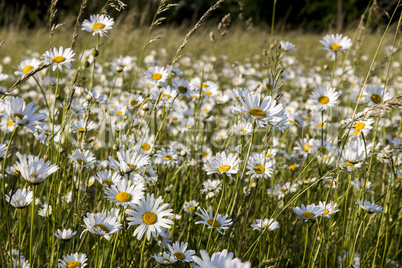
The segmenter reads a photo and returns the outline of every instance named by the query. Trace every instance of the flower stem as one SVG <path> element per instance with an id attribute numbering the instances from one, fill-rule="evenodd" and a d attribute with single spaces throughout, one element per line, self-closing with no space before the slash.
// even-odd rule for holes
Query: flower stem
<path id="1" fill-rule="evenodd" d="M 32 250 L 33 248 L 33 231 L 34 219 L 35 201 L 35 194 L 36 186 L 34 185 L 32 185 L 33 196 L 31 213 L 31 217 L 30 234 L 30 243 L 29 260 L 29 267 L 32 268 L 33 266 Z"/>
<path id="2" fill-rule="evenodd" d="M 309 227 L 307 222 L 306 224 L 306 230 L 305 245 L 304 252 L 303 256 L 302 263 L 301 267 L 304 267 L 305 258 L 307 250 L 308 238 L 308 233 Z"/>
<path id="3" fill-rule="evenodd" d="M 146 241 L 146 234 L 144 234 L 144 238 L 141 252 L 140 261 L 140 266 L 139 266 L 140 268 L 143 267 L 142 265 L 143 261 L 143 257 Z M 143 266 L 145 267 L 145 265 Z"/>

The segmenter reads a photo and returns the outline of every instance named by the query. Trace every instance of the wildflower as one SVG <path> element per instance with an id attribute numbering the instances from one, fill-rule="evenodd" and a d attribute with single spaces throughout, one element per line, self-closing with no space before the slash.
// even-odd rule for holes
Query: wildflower
<path id="1" fill-rule="evenodd" d="M 168 75 L 168 71 L 163 67 L 155 66 L 156 67 L 151 67 L 146 71 L 145 75 L 145 79 L 146 79 L 151 82 L 156 83 L 165 82 L 167 79 Z"/>
<path id="2" fill-rule="evenodd" d="M 61 230 L 59 228 L 55 234 L 54 234 L 57 238 L 62 240 L 67 241 L 71 240 L 76 234 L 77 232 L 70 229 L 64 230 L 66 229 Z"/>
<path id="3" fill-rule="evenodd" d="M 200 209 L 201 214 L 197 212 L 195 214 L 201 217 L 203 221 L 198 221 L 194 223 L 197 224 L 204 224 L 208 226 L 208 229 L 214 228 L 221 234 L 222 234 L 222 230 L 225 230 L 229 228 L 228 226 L 232 225 L 232 221 L 229 217 L 228 219 L 228 215 L 224 215 L 224 216 L 218 213 L 217 214 L 214 218 L 213 213 L 212 206 L 210 206 L 209 211 L 202 209 Z"/>
<path id="4" fill-rule="evenodd" d="M 132 207 L 142 198 L 144 194 L 143 189 L 144 191 L 144 184 L 141 183 L 136 185 L 132 184 L 126 180 L 122 180 L 106 189 L 105 194 L 105 198 L 107 198 L 114 203 L 121 205 L 125 208 L 129 205 Z"/>
<path id="5" fill-rule="evenodd" d="M 8 119 L 7 124 L 8 127 L 12 127 L 14 128 L 18 126 L 18 125 L 27 127 L 31 133 L 36 133 L 35 127 L 41 125 L 42 123 L 38 121 L 45 119 L 46 115 L 42 113 L 34 113 L 40 106 L 34 106 L 34 103 L 32 102 L 25 106 L 25 103 L 23 99 L 16 97 L 11 97 L 5 100 L 3 104 L 3 110 L 0 114 L 1 115 Z"/>
<path id="6" fill-rule="evenodd" d="M 247 122 L 243 122 L 239 121 L 238 123 L 233 125 L 231 128 L 231 132 L 236 135 L 242 136 L 251 135 L 252 131 L 252 124 Z"/>
<path id="7" fill-rule="evenodd" d="M 176 262 L 176 259 L 170 254 L 166 252 L 162 252 L 164 253 L 153 254 L 152 257 L 158 264 L 163 265 L 165 266 L 170 265 Z"/>
<path id="8" fill-rule="evenodd" d="M 351 180 L 351 185 L 357 190 L 359 191 L 364 190 L 366 192 L 374 192 L 370 190 L 369 189 L 374 185 L 369 181 L 365 181 L 365 179 L 361 178 L 359 181 L 356 177 L 352 182 Z"/>
<path id="9" fill-rule="evenodd" d="M 268 219 L 266 218 L 264 219 L 257 219 L 254 224 L 251 224 L 251 228 L 252 226 L 253 230 L 257 230 L 261 232 L 268 231 L 273 231 L 279 228 L 279 223 L 275 220 L 271 218 L 272 219 Z"/>
<path id="10" fill-rule="evenodd" d="M 55 172 L 59 169 L 56 165 L 50 165 L 50 161 L 45 162 L 43 158 L 39 160 L 39 157 L 35 157 L 31 155 L 27 156 L 22 155 L 18 153 L 17 154 L 20 162 L 16 165 L 23 178 L 29 182 L 35 185 L 39 184 L 45 180 L 49 176 Z"/>
<path id="11" fill-rule="evenodd" d="M 304 206 L 304 204 L 302 204 L 300 209 L 299 207 L 294 207 L 293 210 L 296 214 L 298 216 L 305 220 L 306 223 L 308 220 L 316 218 L 323 215 L 324 211 L 321 207 L 314 204 L 307 205 L 307 207 Z"/>
<path id="12" fill-rule="evenodd" d="M 191 201 L 185 202 L 184 207 L 184 211 L 190 214 L 194 213 L 197 210 L 199 203 L 193 200 Z"/>
<path id="13" fill-rule="evenodd" d="M 31 204 L 33 198 L 33 194 L 32 191 L 28 190 L 24 188 L 25 189 L 18 189 L 13 193 L 14 192 L 10 191 L 9 195 L 5 194 L 6 201 L 10 203 L 13 207 L 21 209 Z"/>
<path id="14" fill-rule="evenodd" d="M 316 86 L 314 92 L 310 95 L 310 99 L 313 106 L 314 105 L 315 109 L 318 109 L 323 111 L 328 109 L 329 108 L 334 106 L 337 102 L 338 96 L 339 98 L 339 93 L 335 92 L 335 88 L 323 86 L 322 85 L 320 86 Z"/>
<path id="15" fill-rule="evenodd" d="M 155 162 L 157 164 L 162 164 L 170 166 L 174 166 L 179 164 L 179 152 L 175 150 L 170 149 L 162 148 L 162 150 L 158 150 L 156 153 Z"/>
<path id="16" fill-rule="evenodd" d="M 384 88 L 379 85 L 368 85 L 365 90 L 363 94 L 364 99 L 367 101 L 370 106 L 374 106 L 379 104 L 391 98 L 391 96 Z"/>
<path id="17" fill-rule="evenodd" d="M 220 187 L 221 181 L 219 180 L 215 180 L 209 179 L 203 182 L 203 189 L 200 191 L 207 194 L 206 197 L 206 199 L 212 198 L 217 195 L 220 191 L 221 189 L 221 185 Z"/>
<path id="18" fill-rule="evenodd" d="M 294 183 L 291 187 L 291 183 L 289 181 L 282 186 L 278 184 L 274 185 L 274 188 L 272 189 L 268 189 L 267 192 L 268 194 L 277 195 L 279 199 L 281 199 L 289 192 L 296 192 L 296 186 Z"/>
<path id="19" fill-rule="evenodd" d="M 68 159 L 69 158 L 75 163 L 76 167 L 84 167 L 88 168 L 92 166 L 95 164 L 96 158 L 95 158 L 93 153 L 88 150 L 82 151 L 81 149 L 77 149 L 73 151 L 72 154 L 68 155 Z"/>
<path id="20" fill-rule="evenodd" d="M 43 204 L 41 209 L 39 209 L 38 214 L 39 215 L 43 217 L 49 217 L 52 213 L 52 206 L 50 205 L 51 204 L 45 203 Z"/>
<path id="21" fill-rule="evenodd" d="M 90 16 L 90 20 L 85 19 L 82 24 L 83 25 L 82 30 L 89 31 L 87 32 L 92 32 L 93 35 L 98 34 L 101 36 L 106 35 L 107 31 L 112 29 L 112 27 L 114 24 L 114 19 L 109 17 L 109 16 L 102 14 L 98 14 L 96 15 L 92 15 Z"/>
<path id="22" fill-rule="evenodd" d="M 374 122 L 374 120 L 370 118 L 368 119 L 355 120 L 354 123 L 350 118 L 346 120 L 344 125 L 348 128 L 350 128 L 349 135 L 353 137 L 361 136 L 361 134 L 363 134 L 366 138 L 368 134 L 373 127 L 371 126 Z M 351 128 L 350 126 L 350 124 L 352 124 Z"/>
<path id="23" fill-rule="evenodd" d="M 200 251 L 201 258 L 197 256 L 193 256 L 192 258 L 194 262 L 193 267 L 197 268 L 214 267 L 220 267 L 229 268 L 238 267 L 247 268 L 251 268 L 251 263 L 248 262 L 242 263 L 240 259 L 237 258 L 233 259 L 234 254 L 232 252 L 228 252 L 225 248 L 222 252 L 219 252 L 213 253 L 211 257 L 209 257 L 208 253 L 204 250 Z"/>
<path id="24" fill-rule="evenodd" d="M 327 217 L 328 219 L 329 215 L 330 215 L 340 211 L 341 210 L 337 209 L 337 203 L 335 203 L 331 201 L 330 203 L 322 202 L 320 201 L 318 206 L 324 211 L 322 215 L 323 217 Z"/>
<path id="25" fill-rule="evenodd" d="M 18 69 L 15 73 L 15 74 L 23 77 L 27 75 L 33 70 L 39 67 L 41 63 L 42 62 L 34 58 L 31 59 L 27 59 L 23 61 L 18 65 Z"/>
<path id="26" fill-rule="evenodd" d="M 86 217 L 85 216 L 83 220 L 85 224 L 86 225 L 80 225 L 85 228 L 80 237 L 87 231 L 95 235 L 102 236 L 106 238 L 108 240 L 110 240 L 110 234 L 117 233 L 121 228 L 122 230 L 122 224 L 120 224 L 118 218 L 114 217 L 104 217 L 101 213 L 97 213 L 95 214 L 87 212 Z"/>
<path id="27" fill-rule="evenodd" d="M 52 63 L 53 67 L 52 68 L 54 72 L 57 68 L 60 72 L 63 72 L 63 67 L 70 68 L 72 66 L 71 62 L 76 60 L 73 58 L 75 54 L 70 48 L 64 49 L 62 48 L 64 47 L 60 47 L 58 51 L 55 47 L 53 50 L 47 51 L 41 56 L 44 60 L 44 62 L 51 63 Z"/>
<path id="28" fill-rule="evenodd" d="M 363 209 L 367 211 L 367 212 L 371 214 L 372 213 L 384 213 L 383 208 L 381 206 L 377 205 L 374 203 L 368 202 L 370 201 L 364 200 L 363 204 L 359 199 L 358 199 L 356 203 L 357 204 Z"/>
<path id="29" fill-rule="evenodd" d="M 281 49 L 285 50 L 287 52 L 294 52 L 298 50 L 296 49 L 294 44 L 290 42 L 281 40 L 280 43 L 280 45 Z"/>
<path id="30" fill-rule="evenodd" d="M 78 267 L 82 268 L 86 266 L 87 265 L 86 260 L 87 262 L 87 258 L 86 254 L 76 252 L 76 253 L 63 256 L 63 258 L 58 260 L 59 261 L 58 266 L 58 267 L 67 268 Z"/>
<path id="31" fill-rule="evenodd" d="M 195 93 L 192 88 L 191 84 L 186 80 L 180 78 L 173 80 L 172 85 L 173 89 L 175 89 L 180 95 L 190 97 Z"/>
<path id="32" fill-rule="evenodd" d="M 146 155 L 134 153 L 130 150 L 122 151 L 124 150 L 117 152 L 117 155 L 119 162 L 114 159 L 113 157 L 109 156 L 108 159 L 107 163 L 111 168 L 124 174 L 130 173 L 147 165 L 148 165 L 150 158 L 148 155 Z"/>
<path id="33" fill-rule="evenodd" d="M 263 153 L 261 154 L 255 154 L 250 157 L 247 164 L 247 169 L 250 169 L 249 170 L 246 174 L 251 176 L 252 180 L 254 178 L 263 178 L 267 179 L 267 178 L 271 177 L 274 171 L 273 167 L 275 163 L 275 159 L 266 159 L 265 154 Z"/>
<path id="34" fill-rule="evenodd" d="M 242 161 L 239 159 L 237 154 L 228 154 L 227 156 L 225 152 L 220 152 L 222 153 L 217 153 L 217 155 L 207 160 L 203 168 L 207 173 L 207 175 L 217 173 L 229 175 L 233 174 L 237 174 L 239 166 L 239 163 Z"/>
<path id="35" fill-rule="evenodd" d="M 187 242 L 183 243 L 185 242 L 178 243 L 180 242 L 175 242 L 174 244 L 168 245 L 168 248 L 171 255 L 177 260 L 184 263 L 187 262 L 192 262 L 192 257 L 195 253 L 195 251 L 193 250 L 187 250 L 186 251 L 188 244 Z"/>
<path id="36" fill-rule="evenodd" d="M 152 233 L 158 233 L 162 231 L 162 228 L 170 228 L 173 221 L 169 219 L 172 215 L 172 209 L 166 209 L 170 204 L 166 203 L 162 204 L 163 200 L 161 196 L 155 199 L 153 194 L 151 195 L 147 193 L 146 197 L 142 199 L 136 204 L 133 207 L 134 210 L 128 209 L 125 213 L 133 217 L 127 217 L 129 227 L 130 225 L 139 225 L 135 230 L 133 234 L 139 240 L 141 239 L 145 232 L 147 232 L 147 240 L 149 241 Z"/>
<path id="37" fill-rule="evenodd" d="M 342 52 L 346 51 L 350 49 L 352 45 L 351 39 L 345 36 L 342 36 L 342 34 L 333 34 L 329 35 L 326 35 L 320 42 L 324 47 L 322 48 L 330 52 Z"/>

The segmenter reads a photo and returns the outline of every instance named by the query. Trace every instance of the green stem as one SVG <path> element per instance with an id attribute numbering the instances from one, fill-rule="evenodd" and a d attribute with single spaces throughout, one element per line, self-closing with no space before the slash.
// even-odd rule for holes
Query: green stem
<path id="1" fill-rule="evenodd" d="M 34 220 L 35 202 L 35 194 L 36 186 L 34 185 L 32 185 L 33 196 L 31 213 L 31 217 L 30 234 L 30 243 L 29 260 L 29 268 L 32 268 L 33 266 L 33 262 L 34 262 L 32 257 L 33 241 L 33 232 Z"/>

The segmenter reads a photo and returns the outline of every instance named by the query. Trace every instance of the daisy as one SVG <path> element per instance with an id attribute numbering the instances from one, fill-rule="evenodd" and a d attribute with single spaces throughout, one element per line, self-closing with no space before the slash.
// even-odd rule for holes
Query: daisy
<path id="1" fill-rule="evenodd" d="M 185 212 L 190 214 L 194 213 L 197 209 L 199 205 L 199 202 L 197 202 L 194 200 L 186 202 L 185 202 L 184 206 L 184 210 Z"/>
<path id="2" fill-rule="evenodd" d="M 235 268 L 251 268 L 251 263 L 247 262 L 246 263 L 242 263 L 238 258 L 233 259 L 234 253 L 230 252 L 229 252 L 225 249 L 221 252 L 219 252 L 213 253 L 211 257 L 209 257 L 208 253 L 204 250 L 200 251 L 201 258 L 200 259 L 197 255 L 192 257 L 194 262 L 193 267 L 198 268 L 210 268 L 214 267 Z"/>
<path id="3" fill-rule="evenodd" d="M 64 230 L 66 229 L 61 230 L 59 228 L 55 234 L 54 234 L 57 238 L 62 240 L 67 241 L 71 240 L 76 234 L 77 232 L 70 229 Z"/>
<path id="4" fill-rule="evenodd" d="M 0 159 L 4 159 L 5 156 L 7 151 L 7 145 L 5 144 L 0 144 Z"/>
<path id="5" fill-rule="evenodd" d="M 176 260 L 174 256 L 166 252 L 162 252 L 164 253 L 153 254 L 152 257 L 157 263 L 161 265 L 166 266 L 170 265 L 176 262 Z"/>
<path id="6" fill-rule="evenodd" d="M 372 213 L 384 213 L 383 208 L 380 206 L 370 202 L 366 200 L 365 199 L 363 204 L 359 199 L 358 199 L 356 203 L 357 204 L 363 209 L 367 211 L 367 212 L 371 214 Z"/>
<path id="7" fill-rule="evenodd" d="M 42 182 L 49 176 L 55 172 L 60 168 L 55 165 L 50 165 L 50 161 L 45 162 L 44 158 L 35 157 L 31 155 L 27 156 L 17 153 L 17 157 L 18 157 L 20 162 L 16 164 L 19 171 L 23 178 L 32 184 L 36 185 Z"/>
<path id="8" fill-rule="evenodd" d="M 76 120 L 72 122 L 71 126 L 74 132 L 78 132 L 82 133 L 86 131 L 89 131 L 96 128 L 97 127 L 95 123 L 91 121 L 86 122 L 88 121 L 87 120 L 83 118 Z"/>
<path id="9" fill-rule="evenodd" d="M 239 165 L 241 161 L 237 154 L 228 154 L 227 156 L 225 152 L 220 152 L 222 153 L 217 153 L 217 155 L 207 160 L 203 168 L 207 173 L 207 175 L 213 174 L 216 173 L 225 174 L 229 176 L 232 174 L 237 174 L 239 166 Z"/>
<path id="10" fill-rule="evenodd" d="M 122 180 L 106 189 L 105 194 L 106 194 L 105 198 L 107 198 L 114 203 L 121 205 L 125 208 L 130 204 L 131 207 L 138 203 L 139 200 L 143 198 L 145 185 L 141 183 L 136 185 L 132 184 L 126 180 Z"/>
<path id="11" fill-rule="evenodd" d="M 14 260 L 13 258 L 13 266 L 11 267 L 22 268 L 28 268 L 30 267 L 29 262 L 30 261 L 26 260 L 21 254 L 21 258 L 17 259 L 19 260 Z"/>
<path id="12" fill-rule="evenodd" d="M 45 119 L 46 115 L 42 113 L 34 113 L 40 106 L 34 106 L 34 103 L 32 102 L 26 105 L 23 99 L 16 97 L 11 97 L 5 100 L 3 104 L 3 110 L 0 114 L 1 115 L 8 119 L 7 124 L 8 127 L 12 127 L 14 128 L 18 126 L 18 125 L 27 127 L 32 133 L 36 133 L 35 127 L 41 125 L 42 123 L 38 121 Z"/>
<path id="13" fill-rule="evenodd" d="M 348 142 L 342 152 L 341 159 L 341 163 L 340 161 L 341 166 L 345 167 L 349 170 L 361 168 L 364 161 L 365 161 L 366 157 L 366 152 L 365 148 L 364 141 L 360 139 L 353 139 Z M 369 153 L 368 151 L 367 154 Z"/>
<path id="14" fill-rule="evenodd" d="M 332 35 L 327 35 L 319 42 L 324 46 L 323 49 L 328 51 L 331 52 L 342 52 L 346 51 L 350 49 L 352 45 L 352 43 L 351 39 L 345 36 L 343 38 L 342 34 L 330 34 Z"/>
<path id="15" fill-rule="evenodd" d="M 255 154 L 250 157 L 247 164 L 247 169 L 249 169 L 249 171 L 245 174 L 250 175 L 251 175 L 251 179 L 256 178 L 263 178 L 267 179 L 267 178 L 271 177 L 274 171 L 273 167 L 275 163 L 275 159 L 266 159 L 265 154 L 263 153 L 261 154 Z"/>
<path id="16" fill-rule="evenodd" d="M 195 251 L 193 250 L 187 250 L 186 251 L 188 244 L 187 242 L 183 243 L 185 242 L 178 243 L 180 242 L 175 242 L 174 244 L 168 245 L 168 248 L 171 255 L 177 260 L 184 263 L 187 262 L 192 262 L 192 257 L 195 253 Z"/>
<path id="17" fill-rule="evenodd" d="M 268 94 L 272 95 L 272 94 L 277 92 L 280 86 L 277 82 L 277 77 L 276 79 L 272 78 L 265 78 L 262 83 L 263 87 L 268 90 Z"/>
<path id="18" fill-rule="evenodd" d="M 110 167 L 119 172 L 125 174 L 130 173 L 147 165 L 149 164 L 150 158 L 148 155 L 133 153 L 130 149 L 125 151 L 123 150 L 117 152 L 117 157 L 119 161 L 119 162 L 114 159 L 113 157 L 109 156 L 108 159 L 107 163 Z"/>
<path id="19" fill-rule="evenodd" d="M 321 85 L 320 86 L 316 86 L 314 92 L 310 95 L 310 99 L 315 108 L 315 109 L 323 111 L 329 108 L 334 106 L 337 102 L 338 96 L 339 98 L 339 93 L 335 92 L 335 88 L 334 88 Z"/>
<path id="20" fill-rule="evenodd" d="M 294 44 L 290 42 L 281 40 L 280 43 L 281 49 L 285 50 L 287 52 L 294 52 L 298 50 L 296 49 Z"/>
<path id="21" fill-rule="evenodd" d="M 203 188 L 201 191 L 201 192 L 206 193 L 206 199 L 212 198 L 218 194 L 220 192 L 221 188 L 220 183 L 221 185 L 221 181 L 216 179 L 217 180 L 208 179 L 207 181 L 203 182 Z"/>
<path id="22" fill-rule="evenodd" d="M 154 67 L 147 68 L 149 69 L 145 72 L 145 79 L 153 83 L 159 83 L 164 82 L 166 81 L 168 76 L 168 72 L 164 67 L 154 66 Z"/>
<path id="23" fill-rule="evenodd" d="M 153 232 L 152 235 L 157 242 L 159 246 L 165 247 L 167 248 L 168 246 L 172 241 L 171 233 L 169 233 L 167 228 L 162 228 L 162 231 L 157 233 L 158 232 Z"/>
<path id="24" fill-rule="evenodd" d="M 177 91 L 180 95 L 190 97 L 195 93 L 192 89 L 192 87 L 189 81 L 179 78 L 177 79 L 175 79 L 172 83 L 172 88 Z"/>
<path id="25" fill-rule="evenodd" d="M 364 178 L 362 178 L 359 180 L 356 178 L 355 177 L 353 181 L 351 181 L 351 185 L 358 191 L 364 190 L 366 192 L 373 192 L 372 190 L 368 190 L 374 185 L 369 181 L 366 182 Z"/>
<path id="26" fill-rule="evenodd" d="M 371 126 L 374 122 L 374 120 L 370 118 L 366 119 L 356 120 L 353 122 L 352 119 L 349 118 L 345 120 L 345 124 L 344 124 L 347 129 L 350 127 L 349 135 L 353 137 L 359 137 L 363 134 L 366 138 L 368 134 L 373 127 Z M 351 123 L 351 128 L 350 126 Z"/>
<path id="27" fill-rule="evenodd" d="M 309 205 L 308 204 L 306 208 L 303 203 L 301 206 L 301 208 L 297 207 L 294 207 L 293 210 L 296 214 L 298 216 L 305 220 L 306 223 L 308 220 L 316 218 L 323 215 L 324 211 L 321 207 L 314 204 Z"/>
<path id="28" fill-rule="evenodd" d="M 374 106 L 379 104 L 391 98 L 391 96 L 384 88 L 379 85 L 368 85 L 365 90 L 363 94 L 364 99 L 367 101 L 370 106 Z"/>
<path id="29" fill-rule="evenodd" d="M 50 204 L 46 203 L 45 202 L 42 206 L 42 208 L 38 210 L 38 215 L 42 216 L 43 217 L 49 217 L 52 213 L 52 206 Z"/>
<path id="30" fill-rule="evenodd" d="M 169 218 L 174 214 L 170 213 L 174 210 L 168 208 L 170 204 L 166 203 L 162 204 L 163 200 L 161 196 L 155 199 L 153 194 L 151 195 L 147 193 L 146 197 L 140 200 L 138 203 L 133 206 L 134 211 L 130 209 L 126 210 L 126 214 L 133 217 L 128 217 L 127 220 L 129 221 L 128 225 L 139 225 L 135 230 L 133 234 L 140 241 L 146 231 L 147 233 L 147 240 L 149 241 L 152 233 L 158 233 L 162 232 L 162 228 L 171 228 L 173 221 Z"/>
<path id="31" fill-rule="evenodd" d="M 238 123 L 233 125 L 231 128 L 231 132 L 235 135 L 243 136 L 250 135 L 251 135 L 252 131 L 252 125 L 251 123 L 239 121 Z"/>
<path id="32" fill-rule="evenodd" d="M 101 213 L 97 213 L 95 214 L 87 212 L 86 216 L 83 220 L 85 224 L 86 225 L 80 225 L 85 228 L 80 237 L 87 231 L 91 232 L 91 233 L 96 235 L 105 237 L 108 240 L 110 240 L 110 234 L 117 233 L 121 228 L 122 230 L 122 224 L 120 224 L 118 218 L 114 217 L 104 217 Z"/>
<path id="33" fill-rule="evenodd" d="M 162 148 L 162 149 L 157 151 L 156 153 L 155 162 L 157 164 L 161 164 L 170 166 L 174 166 L 179 164 L 179 155 L 180 153 L 178 151 L 170 149 Z"/>
<path id="34" fill-rule="evenodd" d="M 109 17 L 104 14 L 100 14 L 102 15 L 96 14 L 98 15 L 92 15 L 90 16 L 90 20 L 85 19 L 82 24 L 82 30 L 89 31 L 87 32 L 92 32 L 93 35 L 98 34 L 101 36 L 106 35 L 107 31 L 112 29 L 112 27 L 114 24 L 114 19 Z"/>
<path id="35" fill-rule="evenodd" d="M 330 203 L 322 202 L 320 201 L 318 206 L 324 211 L 322 215 L 324 217 L 330 218 L 329 217 L 329 215 L 333 214 L 340 211 L 341 210 L 337 209 L 337 203 L 335 203 L 331 201 Z"/>
<path id="36" fill-rule="evenodd" d="M 257 230 L 261 232 L 268 231 L 273 231 L 279 228 L 279 223 L 275 220 L 273 218 L 269 219 L 265 218 L 266 219 L 257 219 L 254 224 L 251 224 L 251 228 L 252 226 L 253 230 Z"/>
<path id="37" fill-rule="evenodd" d="M 58 266 L 59 267 L 65 268 L 80 267 L 84 267 L 87 265 L 86 260 L 87 262 L 87 258 L 86 254 L 76 252 L 76 253 L 63 256 L 63 258 L 58 260 L 59 261 Z"/>
<path id="38" fill-rule="evenodd" d="M 111 169 L 107 171 L 98 171 L 96 176 L 96 180 L 101 184 L 108 187 L 119 182 L 122 178 L 120 174 L 116 172 L 112 173 Z"/>
<path id="39" fill-rule="evenodd" d="M 42 62 L 34 58 L 31 59 L 28 59 L 21 62 L 18 66 L 18 70 L 16 71 L 15 72 L 16 75 L 21 76 L 23 77 L 27 75 L 33 70 L 39 67 L 41 63 Z"/>
<path id="40" fill-rule="evenodd" d="M 149 136 L 147 135 L 143 135 L 134 146 L 134 150 L 144 154 L 149 154 L 152 152 L 153 146 L 155 142 L 154 137 L 154 135 Z"/>
<path id="41" fill-rule="evenodd" d="M 24 188 L 25 189 L 17 189 L 14 193 L 11 191 L 10 191 L 9 195 L 5 194 L 6 201 L 10 203 L 13 207 L 21 209 L 26 207 L 26 206 L 30 205 L 32 201 L 33 195 L 32 191 L 28 190 Z"/>
<path id="42" fill-rule="evenodd" d="M 93 153 L 88 150 L 82 151 L 81 149 L 77 149 L 67 156 L 74 162 L 74 163 L 76 167 L 84 167 L 89 168 L 93 166 L 96 162 L 96 158 L 95 158 Z"/>
<path id="43" fill-rule="evenodd" d="M 130 108 L 132 109 L 140 105 L 144 100 L 144 98 L 140 95 L 138 95 L 132 94 L 129 99 L 128 101 L 129 107 Z"/>
<path id="44" fill-rule="evenodd" d="M 197 212 L 195 214 L 201 217 L 203 219 L 200 221 L 195 222 L 195 224 L 204 224 L 208 226 L 208 229 L 214 228 L 215 229 L 221 234 L 223 234 L 221 230 L 227 230 L 232 223 L 232 221 L 229 217 L 228 219 L 228 215 L 224 215 L 224 216 L 218 213 L 217 214 L 215 218 L 213 214 L 212 206 L 210 206 L 209 211 L 202 209 L 200 209 L 201 214 Z"/>
<path id="45" fill-rule="evenodd" d="M 300 153 L 304 155 L 304 156 L 308 156 L 306 155 L 312 152 L 311 147 L 315 144 L 315 140 L 314 139 L 310 139 L 304 138 L 297 141 L 296 140 L 296 145 L 294 148 L 294 150 L 298 151 L 298 153 Z"/>
<path id="46" fill-rule="evenodd" d="M 296 189 L 296 184 L 293 184 L 292 187 L 290 182 L 287 182 L 282 186 L 278 184 L 274 185 L 274 188 L 272 189 L 267 189 L 267 192 L 268 194 L 277 195 L 279 199 L 281 199 L 289 192 L 296 192 L 297 188 Z"/>
<path id="47" fill-rule="evenodd" d="M 76 60 L 73 58 L 75 54 L 70 48 L 64 49 L 62 48 L 64 47 L 60 47 L 58 51 L 55 47 L 53 50 L 47 51 L 42 55 L 42 57 L 45 61 L 43 62 L 52 63 L 53 67 L 52 68 L 54 72 L 57 68 L 60 72 L 63 72 L 63 66 L 68 67 L 66 68 L 71 68 L 72 65 L 71 62 Z"/>

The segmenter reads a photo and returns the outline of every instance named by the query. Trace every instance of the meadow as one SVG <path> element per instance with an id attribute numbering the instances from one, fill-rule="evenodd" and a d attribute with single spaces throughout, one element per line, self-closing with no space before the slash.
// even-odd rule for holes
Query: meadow
<path id="1" fill-rule="evenodd" d="M 174 7 L 162 0 L 157 10 L 151 11 L 152 24 L 134 28 L 125 20 L 116 20 L 107 14 L 112 10 L 124 11 L 120 1 L 108 1 L 98 14 L 83 16 L 84 4 L 77 18 L 65 18 L 66 24 L 56 24 L 57 6 L 51 6 L 49 28 L 22 29 L 10 26 L 0 29 L 0 139 L 1 184 L 0 259 L 1 267 L 209 267 L 213 268 L 262 267 L 400 267 L 402 260 L 401 192 L 402 174 L 402 93 L 400 24 L 402 16 L 398 7 L 390 16 L 390 24 L 370 30 L 370 8 L 357 24 L 340 33 L 332 31 L 324 33 L 279 30 L 281 25 L 254 26 L 247 20 L 233 16 L 207 20 L 220 5 L 214 5 L 193 27 L 166 25 L 163 12 Z"/>

